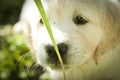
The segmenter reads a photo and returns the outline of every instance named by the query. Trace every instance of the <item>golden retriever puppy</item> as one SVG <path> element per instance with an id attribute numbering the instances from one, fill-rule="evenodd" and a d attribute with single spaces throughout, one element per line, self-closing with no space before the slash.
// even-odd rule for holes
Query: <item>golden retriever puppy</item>
<path id="1" fill-rule="evenodd" d="M 69 80 L 120 80 L 120 4 L 120 0 L 42 0 L 42 2 L 49 20 L 54 36 L 56 42 L 58 46 L 65 68 L 66 79 Z M 24 4 L 19 23 L 16 24 L 24 28 L 24 32 L 28 40 L 29 44 L 31 50 L 35 52 L 35 56 L 38 64 L 39 64 L 46 68 L 46 69 L 52 80 L 63 80 L 63 76 L 61 67 L 55 51 L 47 31 L 43 22 L 36 6 L 34 2 L 34 0 L 26 0 L 25 4 Z"/>

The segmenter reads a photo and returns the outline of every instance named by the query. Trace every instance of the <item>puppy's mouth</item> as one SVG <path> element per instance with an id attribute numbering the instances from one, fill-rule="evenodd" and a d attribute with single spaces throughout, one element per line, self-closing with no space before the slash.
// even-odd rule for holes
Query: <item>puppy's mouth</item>
<path id="1" fill-rule="evenodd" d="M 55 50 L 53 46 L 54 45 L 46 45 L 45 48 L 47 55 L 48 53 L 47 64 L 49 65 L 59 69 L 60 67 L 61 69 L 61 65 Z M 61 57 L 64 65 L 67 65 L 67 61 L 65 57 L 67 53 L 68 49 L 68 46 L 64 43 L 61 43 L 57 44 L 60 54 Z"/>
<path id="2" fill-rule="evenodd" d="M 47 64 L 52 67 L 55 68 L 59 69 L 60 67 L 61 69 L 61 65 L 59 59 L 58 60 L 57 56 L 54 58 L 48 58 L 47 60 Z M 66 65 L 67 65 L 67 62 L 65 58 L 62 58 L 63 64 Z"/>

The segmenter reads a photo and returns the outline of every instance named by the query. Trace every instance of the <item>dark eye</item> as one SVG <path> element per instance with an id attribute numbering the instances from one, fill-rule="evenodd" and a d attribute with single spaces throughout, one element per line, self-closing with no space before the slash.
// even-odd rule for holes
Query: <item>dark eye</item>
<path id="1" fill-rule="evenodd" d="M 88 22 L 88 21 L 84 19 L 84 18 L 80 16 L 76 16 L 73 20 L 76 25 L 82 25 Z"/>
<path id="2" fill-rule="evenodd" d="M 39 22 L 42 24 L 44 24 L 42 19 L 41 18 Z"/>

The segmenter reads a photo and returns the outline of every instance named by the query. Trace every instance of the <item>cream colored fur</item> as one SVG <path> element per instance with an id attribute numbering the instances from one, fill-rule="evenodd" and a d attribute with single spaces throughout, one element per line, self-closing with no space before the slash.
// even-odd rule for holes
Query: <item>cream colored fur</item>
<path id="1" fill-rule="evenodd" d="M 63 42 L 68 45 L 68 51 L 66 55 L 64 56 L 67 63 L 66 65 L 65 63 L 65 71 L 67 80 L 120 80 L 120 4 L 120 0 L 42 0 L 43 5 L 47 14 L 49 20 L 54 34 L 55 39 L 57 43 L 61 43 Z M 43 66 L 47 69 L 51 79 L 56 80 L 63 80 L 63 77 L 62 70 L 52 69 L 51 68 L 47 62 L 48 55 L 46 54 L 45 50 L 45 46 L 48 44 L 52 45 L 51 41 L 44 25 L 39 22 L 40 18 L 41 18 L 33 0 L 26 0 L 26 3 L 24 4 L 19 23 L 15 24 L 24 28 L 24 32 L 27 37 L 31 51 L 35 51 L 35 55 L 38 63 Z M 77 16 L 78 15 L 79 15 L 88 21 L 86 24 L 82 25 L 77 25 L 73 22 L 73 18 Z"/>

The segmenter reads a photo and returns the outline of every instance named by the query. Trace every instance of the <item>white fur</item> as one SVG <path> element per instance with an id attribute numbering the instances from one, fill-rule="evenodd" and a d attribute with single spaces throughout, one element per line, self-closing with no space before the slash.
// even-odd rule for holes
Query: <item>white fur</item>
<path id="1" fill-rule="evenodd" d="M 119 55 L 120 49 L 120 22 L 119 24 L 120 18 L 120 3 L 116 0 L 42 0 L 42 2 L 46 12 L 52 28 L 53 34 L 54 32 L 54 37 L 57 43 L 61 43 L 63 42 L 67 44 L 68 46 L 68 51 L 66 56 L 66 62 L 69 64 L 65 65 L 65 66 L 69 67 L 65 70 L 67 80 L 120 80 L 120 75 L 119 77 L 120 71 L 120 64 L 119 62 L 120 58 L 120 53 Z M 24 30 L 28 37 L 28 38 L 32 40 L 30 42 L 29 40 L 30 48 L 35 51 L 35 55 L 37 60 L 40 65 L 42 65 L 47 68 L 48 72 L 51 76 L 51 79 L 55 80 L 59 80 L 63 79 L 62 70 L 52 70 L 49 66 L 46 60 L 47 60 L 48 56 L 45 51 L 45 46 L 48 44 L 52 44 L 47 31 L 44 25 L 39 23 L 40 18 L 41 18 L 33 0 L 26 0 L 26 2 L 22 11 L 21 15 L 20 22 L 24 22 L 27 26 Z M 86 19 L 89 22 L 83 25 L 76 25 L 72 20 L 75 15 L 80 15 Z M 29 30 L 30 28 L 30 31 L 26 31 Z"/>

